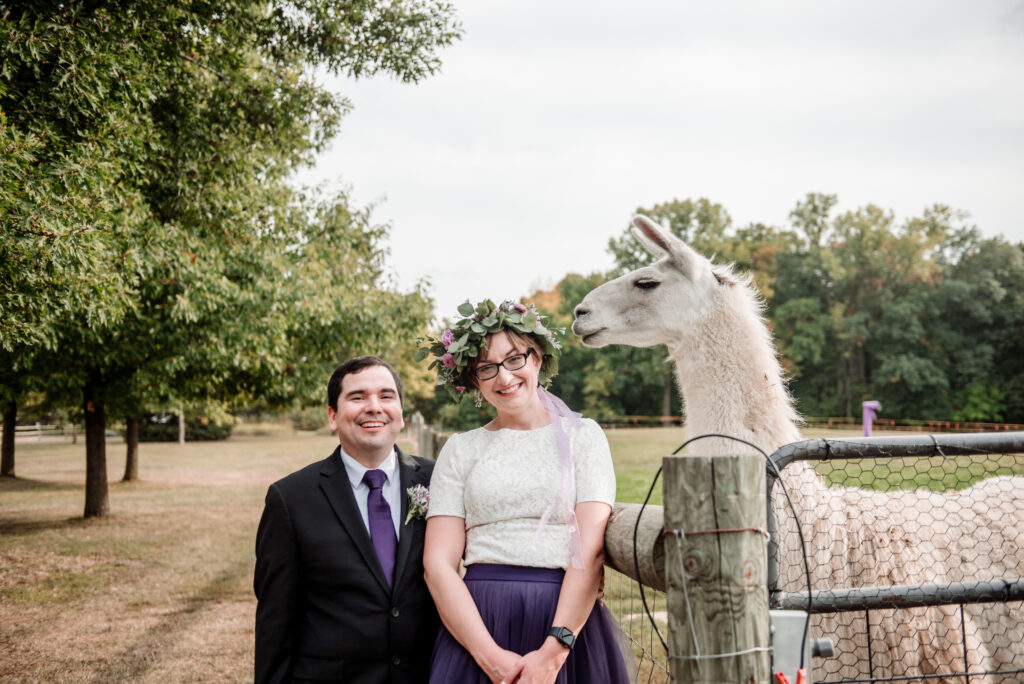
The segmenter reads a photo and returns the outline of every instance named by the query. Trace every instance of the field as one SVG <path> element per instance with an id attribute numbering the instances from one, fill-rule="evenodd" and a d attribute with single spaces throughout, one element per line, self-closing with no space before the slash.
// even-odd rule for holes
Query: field
<path id="1" fill-rule="evenodd" d="M 140 445 L 140 483 L 121 483 L 124 444 L 108 443 L 111 515 L 103 519 L 80 519 L 84 503 L 84 445 L 22 441 L 17 444 L 17 479 L 0 479 L 0 671 L 0 682 L 80 682 L 251 681 L 254 603 L 252 588 L 253 543 L 267 485 L 297 468 L 326 456 L 337 442 L 332 435 L 299 435 L 236 437 L 226 442 Z M 684 439 L 683 428 L 608 430 L 619 482 L 618 501 L 643 501 L 662 456 L 670 454 Z M 653 501 L 660 504 L 660 486 Z"/>

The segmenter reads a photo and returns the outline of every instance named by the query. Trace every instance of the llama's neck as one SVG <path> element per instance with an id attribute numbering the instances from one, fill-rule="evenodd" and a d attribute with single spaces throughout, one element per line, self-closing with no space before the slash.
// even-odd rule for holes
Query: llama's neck
<path id="1" fill-rule="evenodd" d="M 772 341 L 752 294 L 743 287 L 735 287 L 723 295 L 722 305 L 675 345 L 670 347 L 685 405 L 687 433 L 688 438 L 711 433 L 725 434 L 751 442 L 770 454 L 783 445 L 799 440 L 800 435 L 795 423 L 798 419 L 785 385 Z M 750 452 L 747 448 L 730 440 L 707 439 L 695 443 L 688 449 L 688 453 L 724 455 Z"/>

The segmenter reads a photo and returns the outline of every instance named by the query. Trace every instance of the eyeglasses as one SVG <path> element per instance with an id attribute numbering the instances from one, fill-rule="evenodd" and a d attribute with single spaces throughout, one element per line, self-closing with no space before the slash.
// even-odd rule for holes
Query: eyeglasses
<path id="1" fill-rule="evenodd" d="M 536 351 L 531 348 L 522 354 L 518 354 L 508 357 L 499 363 L 486 364 L 476 368 L 473 373 L 477 380 L 483 381 L 492 379 L 497 376 L 499 367 L 503 367 L 509 371 L 514 371 L 522 368 L 526 365 L 528 357 Z"/>

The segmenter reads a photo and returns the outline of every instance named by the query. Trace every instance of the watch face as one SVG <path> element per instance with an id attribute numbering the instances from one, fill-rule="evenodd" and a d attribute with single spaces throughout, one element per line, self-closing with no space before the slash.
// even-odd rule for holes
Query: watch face
<path id="1" fill-rule="evenodd" d="M 565 647 L 568 649 L 572 649 L 575 642 L 575 637 L 572 631 L 565 627 L 552 627 L 548 634 L 554 637 Z"/>

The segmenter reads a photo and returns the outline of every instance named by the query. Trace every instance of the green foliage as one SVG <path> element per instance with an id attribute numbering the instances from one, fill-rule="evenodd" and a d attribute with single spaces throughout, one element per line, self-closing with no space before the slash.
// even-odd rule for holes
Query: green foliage
<path id="1" fill-rule="evenodd" d="M 148 414 L 139 419 L 139 442 L 177 442 L 179 438 L 179 424 L 177 414 L 164 412 L 162 413 Z M 186 442 L 227 440 L 231 435 L 233 425 L 229 422 L 218 422 L 202 415 L 193 414 L 186 416 L 185 427 L 185 438 Z M 125 430 L 121 430 L 122 438 Z"/>
<path id="2" fill-rule="evenodd" d="M 0 12 L 0 228 L 0 355 L 22 369 L 60 369 L 45 382 L 57 401 L 76 402 L 85 394 L 93 407 L 135 416 L 173 401 L 261 399 L 271 405 L 310 401 L 336 361 L 356 351 L 382 349 L 429 320 L 429 301 L 420 290 L 398 293 L 382 275 L 386 227 L 371 224 L 368 210 L 351 209 L 344 192 L 301 194 L 289 185 L 290 174 L 325 148 L 350 104 L 318 83 L 321 71 L 361 76 L 385 73 L 414 82 L 439 68 L 438 51 L 460 35 L 450 5 L 432 0 L 295 0 L 199 2 L 18 4 Z M 7 384 L 4 395 L 25 391 Z"/>
<path id="3" fill-rule="evenodd" d="M 488 403 L 483 401 L 480 407 L 476 407 L 474 401 L 463 401 L 452 403 L 446 392 L 440 397 L 440 387 L 438 400 L 441 405 L 437 413 L 437 422 L 449 430 L 462 431 L 473 429 L 488 423 L 496 417 L 496 410 Z"/>
<path id="4" fill-rule="evenodd" d="M 1024 422 L 1024 245 L 1012 245 L 999 238 L 983 240 L 962 213 L 937 204 L 898 225 L 892 213 L 871 205 L 833 216 L 837 196 L 810 193 L 792 209 L 789 226 L 773 227 L 757 223 L 734 229 L 724 208 L 708 200 L 676 200 L 637 211 L 656 218 L 701 252 L 750 272 L 766 303 L 766 310 L 799 410 L 807 416 L 859 416 L 861 400 L 881 399 L 885 417 Z M 571 339 L 566 342 L 561 373 L 552 388 L 571 404 L 598 418 L 628 415 L 660 415 L 668 404 L 676 414 L 679 408 L 664 350 L 615 346 L 592 351 Z M 587 276 L 567 275 L 559 285 L 559 325 L 570 325 L 572 308 L 607 276 L 597 273 Z M 616 263 L 611 277 L 651 261 L 628 229 L 608 244 Z"/>

